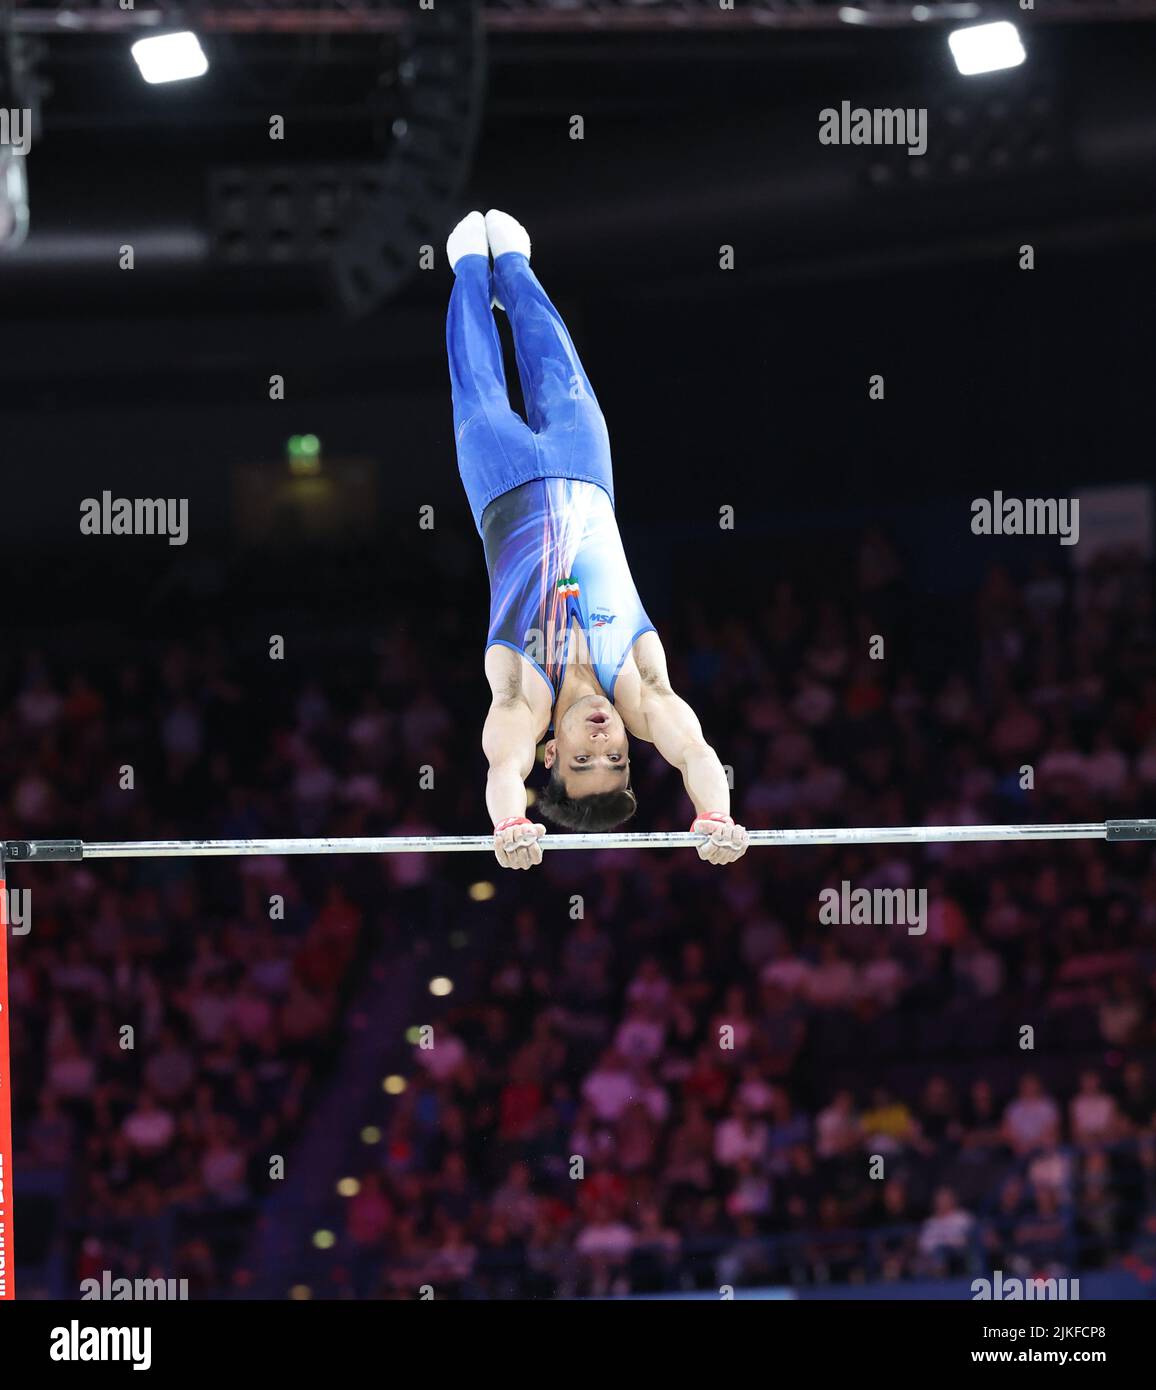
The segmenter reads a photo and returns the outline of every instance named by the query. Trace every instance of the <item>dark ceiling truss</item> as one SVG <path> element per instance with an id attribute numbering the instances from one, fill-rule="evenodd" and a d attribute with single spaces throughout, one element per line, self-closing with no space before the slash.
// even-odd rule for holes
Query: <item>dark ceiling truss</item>
<path id="1" fill-rule="evenodd" d="M 839 0 L 735 0 L 734 9 L 723 9 L 716 0 L 542 0 L 484 0 L 484 25 L 490 33 L 594 33 L 731 32 L 741 29 L 813 30 L 851 27 L 906 27 L 1008 16 L 1030 23 L 1156 19 L 1156 0 L 1048 0 L 1027 13 L 1013 3 L 978 0 L 874 0 L 852 5 Z M 393 33 L 403 30 L 413 15 L 413 0 L 194 0 L 146 0 L 128 11 L 107 0 L 32 0 L 7 13 L 8 22 L 17 33 L 157 32 L 180 25 L 208 33 Z"/>

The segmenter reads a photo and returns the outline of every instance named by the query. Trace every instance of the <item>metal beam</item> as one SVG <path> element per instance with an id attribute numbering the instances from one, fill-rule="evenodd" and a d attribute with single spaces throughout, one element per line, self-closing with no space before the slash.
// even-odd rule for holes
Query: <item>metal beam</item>
<path id="1" fill-rule="evenodd" d="M 79 840 L 10 840 L 3 843 L 3 852 L 9 862 L 69 862 L 97 859 L 470 852 L 492 852 L 495 844 L 491 835 L 463 835 L 455 836 L 428 836 L 87 842 Z M 812 847 L 816 846 L 1091 840 L 1114 842 L 1156 840 L 1156 820 L 1118 820 L 1102 822 L 996 825 L 966 825 L 763 830 L 749 832 L 751 847 Z M 694 848 L 705 843 L 708 837 L 688 832 L 547 834 L 540 840 L 544 849 L 577 850 Z"/>
<path id="2" fill-rule="evenodd" d="M 1106 0 L 1053 0 L 1028 14 L 1011 5 L 976 3 L 901 3 L 865 6 L 814 2 L 785 7 L 777 0 L 751 0 L 733 11 L 721 9 L 716 0 L 671 0 L 666 5 L 641 7 L 595 0 L 560 11 L 536 0 L 491 0 L 485 11 L 485 25 L 492 33 L 658 33 L 832 30 L 852 27 L 903 28 L 1011 17 L 1024 24 L 1144 20 L 1156 19 L 1156 0 L 1133 0 L 1125 6 Z M 236 3 L 139 7 L 127 10 L 99 7 L 95 0 L 74 0 L 66 4 L 23 5 L 8 19 L 12 31 L 33 34 L 146 32 L 181 25 L 203 32 L 287 34 L 397 33 L 413 19 L 411 6 L 330 3 L 273 9 Z"/>

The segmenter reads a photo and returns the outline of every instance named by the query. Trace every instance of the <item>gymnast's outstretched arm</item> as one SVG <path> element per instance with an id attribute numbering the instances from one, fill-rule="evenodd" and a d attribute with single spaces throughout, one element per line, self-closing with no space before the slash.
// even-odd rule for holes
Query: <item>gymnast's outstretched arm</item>
<path id="1" fill-rule="evenodd" d="M 635 655 L 641 681 L 639 735 L 649 739 L 664 758 L 681 773 L 685 789 L 695 808 L 694 830 L 712 836 L 699 850 L 700 857 L 712 863 L 727 864 L 744 855 L 748 846 L 747 831 L 730 817 L 730 788 L 724 767 L 713 748 L 707 743 L 697 716 L 689 704 L 671 689 L 664 651 L 656 634 L 650 633 L 640 639 Z"/>
<path id="2" fill-rule="evenodd" d="M 525 780 L 533 768 L 536 748 L 536 725 L 539 721 L 523 697 L 494 697 L 484 725 L 482 743 L 489 765 L 486 794 L 487 807 L 495 827 L 495 854 L 502 867 L 526 869 L 541 862 L 542 848 L 537 840 L 547 832 L 544 825 L 526 821 L 527 798 Z"/>

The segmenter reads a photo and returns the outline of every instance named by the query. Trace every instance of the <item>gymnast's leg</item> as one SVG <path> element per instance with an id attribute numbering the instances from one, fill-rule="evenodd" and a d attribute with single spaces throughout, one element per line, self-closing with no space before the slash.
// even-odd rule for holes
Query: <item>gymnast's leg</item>
<path id="1" fill-rule="evenodd" d="M 530 266 L 530 240 L 523 227 L 505 213 L 491 210 L 486 219 L 490 249 L 494 259 L 494 283 L 500 300 L 509 314 L 529 425 L 535 432 L 549 436 L 570 433 L 569 448 L 578 446 L 592 469 L 609 474 L 609 446 L 605 423 L 592 387 L 564 322 Z"/>
<path id="2" fill-rule="evenodd" d="M 536 472 L 536 446 L 532 432 L 510 405 L 498 329 L 491 305 L 492 291 L 488 244 L 484 220 L 478 211 L 459 222 L 447 242 L 447 253 L 456 277 L 448 309 L 446 334 L 459 469 L 479 530 L 482 511 L 489 500 L 518 481 Z"/>
<path id="3" fill-rule="evenodd" d="M 456 435 L 462 423 L 480 411 L 510 409 L 500 339 L 491 306 L 490 262 L 484 224 L 479 213 L 471 213 L 456 229 L 446 245 L 455 279 L 447 317 L 447 347 L 451 379 Z"/>

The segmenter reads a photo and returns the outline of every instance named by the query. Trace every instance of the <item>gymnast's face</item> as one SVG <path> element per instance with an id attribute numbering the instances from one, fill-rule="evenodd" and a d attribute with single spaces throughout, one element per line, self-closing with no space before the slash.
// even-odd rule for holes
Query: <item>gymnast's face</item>
<path id="1" fill-rule="evenodd" d="M 629 757 L 628 740 L 622 718 L 604 695 L 582 697 L 569 707 L 556 725 L 554 738 L 545 745 L 544 763 L 547 769 L 556 769 L 569 796 L 578 797 L 625 789 L 629 781 Z"/>

